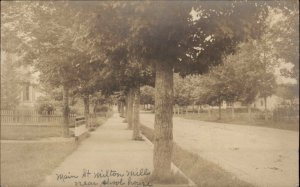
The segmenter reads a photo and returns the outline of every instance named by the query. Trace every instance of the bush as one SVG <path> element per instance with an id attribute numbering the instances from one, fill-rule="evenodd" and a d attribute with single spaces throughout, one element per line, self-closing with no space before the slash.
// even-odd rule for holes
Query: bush
<path id="1" fill-rule="evenodd" d="M 44 113 L 48 114 L 53 113 L 51 112 L 55 111 L 55 108 L 53 104 L 48 102 L 42 102 L 44 103 L 39 103 L 37 107 L 38 113 L 41 114 L 46 114 Z"/>
<path id="2" fill-rule="evenodd" d="M 68 107 L 70 108 L 70 112 L 69 110 L 70 114 L 83 115 L 82 111 L 81 113 L 80 110 L 80 109 L 73 107 Z M 63 107 L 62 109 L 62 114 L 63 112 Z"/>
<path id="3" fill-rule="evenodd" d="M 57 109 L 61 107 L 60 104 L 60 102 L 53 99 L 49 97 L 43 96 L 39 96 L 41 97 L 38 97 L 35 107 L 39 114 L 48 114 L 52 113 L 57 110 Z"/>
<path id="4" fill-rule="evenodd" d="M 96 105 L 94 109 L 94 113 L 98 113 L 107 112 L 110 110 L 109 106 L 105 105 Z"/>

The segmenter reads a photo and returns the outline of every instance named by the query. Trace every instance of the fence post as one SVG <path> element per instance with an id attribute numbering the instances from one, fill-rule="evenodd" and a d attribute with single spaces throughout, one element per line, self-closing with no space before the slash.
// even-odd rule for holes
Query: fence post
<path id="1" fill-rule="evenodd" d="M 20 111 L 21 115 L 21 123 L 24 123 L 25 119 L 24 118 L 24 111 L 22 110 Z"/>

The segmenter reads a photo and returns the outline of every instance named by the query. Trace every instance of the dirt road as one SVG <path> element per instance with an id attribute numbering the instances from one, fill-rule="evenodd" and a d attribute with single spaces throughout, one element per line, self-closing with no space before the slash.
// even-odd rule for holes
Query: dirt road
<path id="1" fill-rule="evenodd" d="M 174 130 L 174 141 L 182 147 L 190 151 L 198 154 L 202 157 L 219 165 L 226 170 L 232 173 L 241 179 L 261 187 L 292 187 L 299 186 L 299 181 L 298 177 L 299 169 L 298 153 L 299 147 L 299 132 L 260 127 L 236 125 L 197 121 L 175 117 L 173 118 Z M 141 113 L 141 123 L 153 129 L 154 119 L 154 115 Z"/>

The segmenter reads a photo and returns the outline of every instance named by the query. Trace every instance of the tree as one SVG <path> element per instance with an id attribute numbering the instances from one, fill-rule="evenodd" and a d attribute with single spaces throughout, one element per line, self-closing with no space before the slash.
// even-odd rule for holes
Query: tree
<path id="1" fill-rule="evenodd" d="M 143 62 L 151 63 L 155 68 L 156 72 L 155 89 L 156 87 L 155 100 L 155 122 L 154 129 L 155 133 L 154 144 L 154 176 L 165 178 L 170 174 L 173 134 L 172 136 L 173 94 L 173 70 L 182 74 L 197 73 L 203 73 L 212 65 L 221 63 L 222 55 L 233 51 L 237 43 L 245 38 L 254 34 L 259 35 L 258 23 L 259 17 L 263 15 L 260 8 L 253 3 L 237 2 L 234 7 L 231 3 L 220 3 L 225 7 L 220 7 L 214 3 L 206 2 L 197 3 L 185 2 L 159 2 L 150 2 L 143 5 L 137 3 L 134 16 L 137 17 L 132 24 L 134 29 L 130 41 L 129 46 L 134 54 L 139 56 L 144 59 Z M 197 20 L 193 21 L 190 15 L 193 6 L 203 15 Z M 221 14 L 221 10 L 225 12 Z M 208 39 L 212 37 L 212 41 Z"/>
<path id="2" fill-rule="evenodd" d="M 133 129 L 133 140 L 140 140 L 141 138 L 139 134 L 139 112 L 138 108 L 140 104 L 140 99 L 134 99 L 136 98 L 140 98 L 140 86 L 147 85 L 153 85 L 153 77 L 154 77 L 152 68 L 146 66 L 142 63 L 140 63 L 130 55 L 127 49 L 123 46 L 108 53 L 109 63 L 106 65 L 110 72 L 106 78 L 110 80 L 115 80 L 110 83 L 117 86 L 111 85 L 105 89 L 111 90 L 113 86 L 114 89 L 115 87 L 115 91 L 122 91 L 126 96 L 126 116 L 128 124 L 128 129 Z"/>
<path id="3" fill-rule="evenodd" d="M 21 72 L 18 71 L 16 64 L 17 63 L 12 60 L 12 54 L 9 54 L 5 52 L 2 52 L 1 55 L 1 104 L 1 108 L 8 109 L 15 109 L 18 104 L 20 100 L 20 95 L 19 95 L 22 88 L 20 84 L 22 80 L 21 78 L 23 78 L 26 76 L 21 76 Z"/>
<path id="4" fill-rule="evenodd" d="M 54 15 L 50 10 L 45 13 L 40 10 L 43 20 L 39 22 L 40 27 L 36 30 L 37 36 L 41 38 L 38 42 L 44 44 L 35 49 L 42 49 L 43 53 L 48 54 L 48 59 L 55 62 L 51 67 L 57 68 L 48 70 L 46 63 L 41 63 L 42 67 L 38 66 L 47 75 L 58 70 L 59 74 L 52 73 L 49 75 L 54 75 L 53 80 L 59 75 L 64 77 L 57 82 L 67 87 L 74 81 L 67 73 L 76 71 L 75 64 L 78 52 L 87 49 L 92 59 L 105 59 L 101 62 L 117 68 L 116 63 L 110 58 L 115 56 L 122 60 L 115 60 L 123 67 L 124 63 L 140 67 L 151 67 L 155 69 L 155 114 L 154 163 L 154 174 L 158 179 L 170 176 L 171 168 L 171 160 L 173 141 L 172 127 L 173 105 L 173 72 L 178 72 L 182 75 L 194 73 L 205 73 L 210 67 L 221 63 L 223 55 L 233 53 L 238 43 L 251 37 L 260 37 L 262 21 L 267 13 L 265 3 L 253 2 L 223 2 L 219 3 L 205 2 L 105 2 L 98 3 L 90 2 L 83 6 L 81 2 L 72 3 L 73 8 L 65 13 L 68 3 L 54 8 Z M 104 84 L 101 88 L 106 88 L 110 91 L 122 86 L 129 88 L 118 80 L 118 76 L 112 76 L 113 85 Z M 131 82 L 133 76 L 127 76 L 122 69 L 122 74 L 124 79 Z M 83 19 L 87 19 L 82 30 L 80 24 L 72 25 Z M 143 82 L 138 79 L 130 89 Z M 62 42 L 66 44 L 62 47 L 57 44 Z M 39 60 L 47 63 L 47 59 L 39 59 Z M 62 59 L 55 58 L 58 53 Z M 108 72 L 114 74 L 119 71 Z M 55 23 L 52 18 L 59 21 Z M 193 10 L 195 15 L 190 15 Z M 73 10 L 85 10 L 79 12 Z M 54 33 L 59 33 L 57 37 Z M 83 43 L 80 45 L 73 45 Z"/>
<path id="5" fill-rule="evenodd" d="M 52 3 L 54 2 L 36 2 L 34 7 L 32 4 L 25 4 L 31 6 L 30 13 L 35 17 L 35 22 L 26 24 L 21 31 L 26 33 L 26 37 L 20 37 L 23 44 L 27 44 L 28 48 L 22 47 L 24 54 L 22 60 L 26 63 L 32 65 L 41 73 L 40 78 L 41 82 L 45 82 L 54 87 L 63 86 L 63 96 L 64 132 L 64 136 L 69 136 L 69 130 L 68 126 L 69 122 L 69 89 L 76 84 L 76 77 L 73 76 L 76 74 L 76 60 L 81 57 L 82 53 L 73 47 L 74 35 L 73 24 L 71 19 L 75 13 L 72 11 L 65 11 L 65 8 L 68 8 L 68 3 L 60 2 Z M 29 41 L 25 40 L 30 37 Z"/>
<path id="6" fill-rule="evenodd" d="M 36 23 L 37 19 L 33 14 L 33 10 L 38 4 L 35 2 L 10 2 L 1 2 L 1 50 L 6 52 L 11 53 L 18 57 L 23 56 L 26 52 L 25 48 L 31 47 L 31 43 L 33 39 L 31 35 L 32 33 L 32 29 L 37 27 Z M 17 63 L 24 59 L 19 57 Z"/>
<path id="7" fill-rule="evenodd" d="M 273 70 L 274 68 L 271 62 L 265 60 L 265 51 L 262 52 L 260 46 L 256 41 L 253 41 L 241 46 L 241 50 L 237 53 L 235 61 L 237 62 L 239 61 L 240 67 L 236 69 L 236 73 L 239 79 L 244 81 L 238 86 L 242 89 L 242 93 L 239 98 L 239 100 L 249 105 L 249 119 L 251 111 L 250 104 L 255 100 L 257 96 L 263 97 L 266 101 L 266 97 L 270 96 L 274 93 L 276 86 L 275 76 Z M 265 103 L 265 109 L 266 107 L 266 102 Z M 271 59 L 271 57 L 268 58 Z"/>
<path id="8" fill-rule="evenodd" d="M 155 91 L 153 87 L 149 86 L 142 86 L 141 89 L 141 94 L 140 98 L 141 96 L 140 100 L 141 104 L 149 104 L 154 105 L 154 95 L 155 97 L 154 93 L 155 95 L 154 91 Z"/>
<path id="9" fill-rule="evenodd" d="M 231 109 L 232 119 L 234 119 L 235 115 L 234 108 L 234 104 L 238 99 L 241 93 L 241 82 L 237 77 L 237 72 L 235 71 L 237 64 L 235 64 L 231 62 L 227 62 L 225 61 L 222 65 L 218 66 L 215 71 L 213 71 L 212 76 L 215 77 L 217 84 L 216 86 L 220 89 L 215 93 L 218 93 L 219 97 L 222 101 L 226 101 L 226 103 L 230 103 L 232 104 Z M 221 119 L 221 103 L 219 103 L 219 119 Z"/>
<path id="10" fill-rule="evenodd" d="M 276 91 L 276 95 L 284 99 L 289 100 L 291 105 L 297 104 L 295 102 L 298 97 L 299 99 L 299 89 L 296 84 L 282 84 L 278 86 Z"/>
<path id="11" fill-rule="evenodd" d="M 291 41 L 291 33 L 287 38 L 287 35 L 282 33 L 282 28 L 278 28 L 277 24 L 282 25 L 289 17 L 293 17 L 288 22 L 296 19 L 293 19 L 296 13 L 285 7 L 270 7 L 268 9 L 269 13 L 265 20 L 263 20 L 264 26 L 261 32 L 261 37 L 255 40 L 249 41 L 244 44 L 239 46 L 240 49 L 233 55 L 225 56 L 223 60 L 225 63 L 216 68 L 212 68 L 210 75 L 215 81 L 210 82 L 211 87 L 208 86 L 203 90 L 210 91 L 209 95 L 213 101 L 217 100 L 213 98 L 215 94 L 219 95 L 218 98 L 222 96 L 225 101 L 233 103 L 235 101 L 239 100 L 250 105 L 255 100 L 257 96 L 265 98 L 265 116 L 267 116 L 267 100 L 266 98 L 274 93 L 276 88 L 276 83 L 274 74 L 274 70 L 279 64 L 280 59 L 286 58 L 280 47 L 279 49 L 279 44 L 283 45 L 284 40 Z M 295 34 L 296 29 L 292 27 L 288 32 Z M 290 54 L 295 60 L 295 51 Z M 217 85 L 215 91 L 213 88 L 215 84 Z M 251 108 L 249 106 L 249 113 L 251 112 Z M 272 18 L 276 16 L 276 21 Z M 292 51 L 297 48 L 295 46 Z"/>
<path id="12" fill-rule="evenodd" d="M 73 88 L 72 89 L 73 94 L 80 97 L 83 101 L 84 105 L 84 112 L 85 118 L 88 124 L 89 124 L 90 104 L 90 97 L 94 94 L 100 91 L 101 89 L 103 78 L 101 75 L 101 71 L 103 67 L 103 65 L 97 61 L 92 61 L 91 63 L 88 55 L 86 55 L 82 54 L 82 58 L 76 59 L 77 72 L 73 75 L 77 78 L 76 83 L 77 86 Z"/>
<path id="13" fill-rule="evenodd" d="M 164 177 L 170 174 L 172 147 L 173 83 L 173 69 L 179 71 L 183 74 L 205 72 L 209 65 L 221 63 L 221 58 L 223 54 L 233 51 L 236 43 L 254 33 L 258 36 L 259 27 L 256 27 L 257 21 L 261 15 L 260 8 L 253 3 L 237 3 L 235 7 L 230 3 L 224 3 L 220 6 L 213 3 L 176 2 L 171 4 L 168 2 L 132 2 L 128 3 L 119 2 L 115 3 L 107 3 L 106 9 L 107 13 L 97 17 L 97 21 L 92 26 L 91 32 L 93 36 L 91 39 L 93 46 L 99 46 L 99 50 L 106 46 L 110 46 L 103 50 L 110 51 L 119 50 L 120 46 L 127 46 L 129 59 L 135 59 L 142 64 L 146 64 L 155 68 L 156 74 L 155 86 L 156 90 L 155 99 L 155 128 L 154 169 L 155 167 L 154 175 Z M 193 21 L 190 13 L 193 6 L 202 11 L 205 16 L 203 18 Z M 233 14 L 220 14 L 217 12 L 224 9 L 224 12 L 233 12 Z M 206 41 L 207 36 L 213 39 Z M 114 14 L 113 19 L 108 19 L 108 16 L 112 17 Z M 211 11 L 216 8 L 218 11 Z M 105 38 L 107 42 L 102 40 Z"/>
<path id="14" fill-rule="evenodd" d="M 272 9 L 272 14 L 277 16 L 276 22 L 271 17 L 267 20 L 270 26 L 269 29 L 269 37 L 273 37 L 273 45 L 276 50 L 277 58 L 282 59 L 287 63 L 293 64 L 293 68 L 290 70 L 282 70 L 282 74 L 288 77 L 295 78 L 299 82 L 299 1 L 291 1 L 287 2 L 286 1 L 284 6 Z"/>
<path id="15" fill-rule="evenodd" d="M 174 74 L 174 104 L 176 104 L 180 106 L 187 106 L 193 103 L 193 100 L 191 96 L 193 88 L 192 82 L 190 81 L 189 77 L 184 77 L 186 78 L 181 77 L 177 74 Z"/>
<path id="16" fill-rule="evenodd" d="M 215 105 L 219 105 L 219 120 L 221 117 L 221 104 L 224 100 L 228 103 L 233 103 L 236 101 L 241 101 L 249 105 L 253 103 L 257 96 L 263 97 L 265 98 L 273 94 L 276 87 L 275 76 L 273 71 L 274 65 L 271 61 L 267 61 L 264 56 L 266 52 L 271 53 L 270 51 L 263 51 L 261 50 L 259 41 L 250 41 L 240 45 L 235 54 L 224 57 L 224 63 L 210 69 L 209 73 L 203 76 L 199 77 L 200 81 L 193 87 L 200 87 L 196 91 L 196 95 L 200 96 L 199 100 L 206 104 Z M 232 118 L 234 118 L 234 110 L 232 106 Z M 249 113 L 251 112 L 249 106 Z M 273 58 L 269 57 L 267 58 L 271 59 Z"/>
<path id="17" fill-rule="evenodd" d="M 237 80 L 235 69 L 235 64 L 228 62 L 224 62 L 224 63 L 218 66 L 211 69 L 209 73 L 204 76 L 207 76 L 203 82 L 204 90 L 208 93 L 204 93 L 204 95 L 206 99 L 207 104 L 213 105 L 217 105 L 219 108 L 219 117 L 217 118 L 221 119 L 221 105 L 224 100 L 228 103 L 233 103 L 238 100 L 236 99 L 239 97 L 240 91 L 240 85 L 239 80 Z M 232 106 L 232 118 L 234 118 L 234 109 Z"/>
<path id="18" fill-rule="evenodd" d="M 299 70 L 299 40 L 297 39 L 299 36 L 299 17 L 298 2 L 294 1 L 283 3 L 283 6 L 270 8 L 270 13 L 266 20 L 265 19 L 266 25 L 264 32 L 263 37 L 258 41 L 256 46 L 257 54 L 260 54 L 261 68 L 265 72 L 260 81 L 261 81 L 260 96 L 264 98 L 265 102 L 265 119 L 267 119 L 267 97 L 275 93 L 276 87 L 276 83 L 274 75 L 272 75 L 272 71 L 274 71 L 274 67 L 278 67 L 282 62 L 294 64 L 291 70 L 292 71 L 282 70 L 283 75 L 288 76 L 286 77 L 296 78 L 298 84 Z M 277 19 L 274 19 L 275 15 Z"/>
<path id="19" fill-rule="evenodd" d="M 1 2 L 1 107 L 8 109 L 14 109 L 18 105 L 19 101 L 19 94 L 22 88 L 21 84 L 26 81 L 28 81 L 29 75 L 21 71 L 19 67 L 22 65 L 22 68 L 26 68 L 25 64 L 21 64 L 22 58 L 21 58 L 24 54 L 24 48 L 28 47 L 31 40 L 28 36 L 28 32 L 22 32 L 28 25 L 35 26 L 34 22 L 35 22 L 34 16 L 31 15 L 33 3 L 17 2 Z"/>
<path id="20" fill-rule="evenodd" d="M 41 18 L 38 21 L 38 28 L 33 31 L 33 34 L 36 39 L 34 43 L 34 48 L 39 50 L 32 51 L 28 57 L 29 58 L 36 59 L 34 65 L 41 73 L 41 78 L 42 82 L 50 82 L 53 87 L 61 85 L 63 86 L 64 94 L 64 107 L 65 131 L 67 136 L 69 107 L 68 102 L 69 92 L 78 95 L 83 99 L 85 106 L 85 115 L 88 120 L 89 114 L 89 96 L 103 89 L 103 95 L 114 89 L 105 90 L 110 81 L 104 79 L 107 73 L 103 66 L 106 58 L 103 52 L 95 52 L 95 47 L 88 46 L 87 33 L 87 26 L 95 17 L 94 11 L 100 11 L 101 6 L 92 6 L 88 3 L 84 4 L 77 2 L 72 3 L 68 2 L 41 2 L 43 9 L 39 8 L 35 9 L 35 14 Z"/>

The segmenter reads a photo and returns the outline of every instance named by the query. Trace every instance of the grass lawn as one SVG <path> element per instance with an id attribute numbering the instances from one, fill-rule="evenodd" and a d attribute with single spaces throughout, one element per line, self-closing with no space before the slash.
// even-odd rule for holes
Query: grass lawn
<path id="1" fill-rule="evenodd" d="M 202 158 L 197 154 L 191 153 L 186 150 L 182 149 L 181 147 L 174 143 L 173 148 L 173 160 L 172 158 L 173 163 L 185 173 L 190 179 L 194 181 L 197 187 L 253 187 L 255 186 L 239 179 L 216 164 L 212 162 L 206 160 Z"/>
<path id="2" fill-rule="evenodd" d="M 39 138 L 56 137 L 62 136 L 61 135 L 62 130 L 60 126 L 54 127 L 43 127 L 39 128 L 32 126 L 17 126 L 13 127 L 1 126 L 1 140 L 19 140 L 18 142 L 1 142 L 1 186 L 18 187 L 33 187 L 38 185 L 48 175 L 63 161 L 65 157 L 72 153 L 77 147 L 75 141 L 67 142 L 56 142 L 50 143 L 42 142 L 28 143 L 20 141 L 21 140 L 35 140 Z M 105 117 L 97 117 L 95 127 L 96 128 L 102 125 L 110 116 Z"/>
<path id="3" fill-rule="evenodd" d="M 35 140 L 40 138 L 57 137 L 62 136 L 62 130 L 61 126 L 45 126 L 39 125 L 41 126 L 26 125 L 28 126 L 22 125 L 2 125 L 1 128 L 1 139 L 4 140 Z"/>
<path id="4" fill-rule="evenodd" d="M 37 143 L 5 143 L 1 142 L 1 186 L 18 187 L 33 187 L 38 185 L 48 175 L 63 161 L 65 157 L 72 153 L 75 149 L 77 145 L 73 142 Z"/>
<path id="5" fill-rule="evenodd" d="M 181 114 L 179 115 L 177 114 L 173 116 L 178 117 L 183 117 L 181 118 L 196 120 L 213 122 L 224 123 L 234 124 L 241 125 L 245 125 L 256 126 L 273 128 L 282 129 L 286 130 L 299 131 L 299 121 L 277 122 L 270 120 L 264 121 L 266 120 L 253 119 L 252 121 L 248 121 L 248 118 L 246 113 L 238 113 L 236 114 L 236 118 L 234 119 L 231 118 L 231 114 L 225 113 L 222 114 L 221 120 L 218 119 L 217 114 L 213 114 L 211 118 L 207 113 L 201 113 L 199 114 Z"/>
<path id="6" fill-rule="evenodd" d="M 175 165 L 179 168 L 192 180 L 193 180 L 198 187 L 253 187 L 253 185 L 241 180 L 237 178 L 233 175 L 220 167 L 216 164 L 212 162 L 206 160 L 200 157 L 199 155 L 191 153 L 183 149 L 174 143 L 173 148 L 173 156 L 172 160 Z M 153 130 L 145 126 L 141 125 L 141 130 L 144 135 L 151 141 L 152 141 L 154 137 Z"/>
<path id="7" fill-rule="evenodd" d="M 12 124 L 5 124 L 1 125 L 1 139 L 4 140 L 36 140 L 41 138 L 58 137 L 62 136 L 63 132 L 62 125 L 60 124 L 54 124 L 48 123 L 50 124 L 43 124 L 35 125 L 29 124 L 31 125 L 16 124 L 10 125 Z M 111 116 L 107 115 L 107 117 L 96 117 L 96 118 L 93 124 L 93 130 L 105 123 L 107 119 Z"/>

